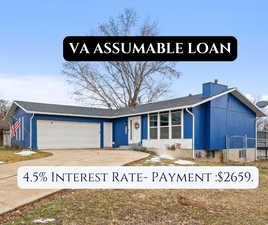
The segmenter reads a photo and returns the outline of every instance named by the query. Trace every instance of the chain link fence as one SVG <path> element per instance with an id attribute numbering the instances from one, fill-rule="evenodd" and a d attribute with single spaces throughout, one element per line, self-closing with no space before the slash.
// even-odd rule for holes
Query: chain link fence
<path id="1" fill-rule="evenodd" d="M 257 134 L 257 150 L 258 154 L 257 152 L 258 159 L 262 160 L 264 159 L 268 159 L 268 131 L 258 131 Z"/>
<path id="2" fill-rule="evenodd" d="M 226 149 L 240 149 L 255 148 L 256 146 L 256 138 L 251 138 L 246 136 L 246 135 L 244 136 L 226 136 Z"/>
<path id="3" fill-rule="evenodd" d="M 241 162 L 246 161 L 251 161 L 256 159 L 256 151 L 248 151 L 248 149 L 255 149 L 256 147 L 256 138 L 252 138 L 245 135 L 246 136 L 239 136 L 233 135 L 235 136 L 226 136 L 226 148 L 223 152 L 223 159 L 225 162 L 232 161 L 237 161 Z"/>

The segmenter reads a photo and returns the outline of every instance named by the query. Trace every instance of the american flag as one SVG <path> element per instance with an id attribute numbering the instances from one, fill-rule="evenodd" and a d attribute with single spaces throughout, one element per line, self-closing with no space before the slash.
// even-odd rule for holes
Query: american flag
<path id="1" fill-rule="evenodd" d="M 16 133 L 18 129 L 21 125 L 21 122 L 19 121 L 15 122 L 11 127 L 11 137 L 15 137 L 16 135 Z"/>

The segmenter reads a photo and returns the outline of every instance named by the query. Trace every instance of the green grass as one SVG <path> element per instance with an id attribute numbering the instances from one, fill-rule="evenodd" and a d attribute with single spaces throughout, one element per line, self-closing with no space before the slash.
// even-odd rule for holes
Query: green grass
<path id="1" fill-rule="evenodd" d="M 260 188 L 251 190 L 74 190 L 67 190 L 59 192 L 47 198 L 23 207 L 18 210 L 0 217 L 0 224 L 11 225 L 22 225 L 20 224 L 34 225 L 33 220 L 38 219 L 55 218 L 57 221 L 46 224 L 65 225 L 134 225 L 138 224 L 155 225 L 262 225 L 268 225 L 268 161 L 264 161 L 245 164 L 257 166 L 261 170 L 260 183 Z M 167 165 L 171 164 L 171 160 L 163 160 L 162 164 L 152 164 L 145 159 L 129 164 L 133 166 L 156 165 Z M 223 165 L 218 163 L 212 162 L 197 161 L 197 165 Z"/>
<path id="2" fill-rule="evenodd" d="M 53 153 L 38 151 L 34 151 L 37 153 L 27 156 L 22 156 L 14 153 L 19 152 L 22 150 L 14 149 L 9 149 L 3 148 L 5 149 L 0 149 L 0 161 L 2 161 L 6 163 L 12 163 L 20 161 L 36 159 L 51 156 L 52 154 Z"/>

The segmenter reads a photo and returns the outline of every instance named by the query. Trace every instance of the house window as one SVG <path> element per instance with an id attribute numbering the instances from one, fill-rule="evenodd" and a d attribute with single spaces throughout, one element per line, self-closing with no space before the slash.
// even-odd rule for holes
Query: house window
<path id="1" fill-rule="evenodd" d="M 215 158 L 215 151 L 207 151 L 207 158 L 211 159 L 214 158 Z"/>
<path id="2" fill-rule="evenodd" d="M 158 114 L 156 113 L 154 114 L 150 114 L 149 119 L 150 117 L 150 139 L 157 139 L 158 137 Z"/>
<path id="3" fill-rule="evenodd" d="M 162 112 L 157 113 L 149 114 L 149 135 L 150 139 L 178 139 L 182 138 L 182 111 L 180 110 L 176 110 L 172 111 Z"/>
<path id="4" fill-rule="evenodd" d="M 160 139 L 169 139 L 169 112 L 161 112 L 160 115 Z"/>
<path id="5" fill-rule="evenodd" d="M 181 138 L 181 131 L 182 127 L 181 118 L 181 110 L 177 110 L 175 111 L 171 111 L 171 123 L 172 139 L 177 139 Z"/>
<path id="6" fill-rule="evenodd" d="M 130 120 L 130 140 L 132 140 L 132 132 L 133 122 L 134 121 Z"/>
<path id="7" fill-rule="evenodd" d="M 239 158 L 241 159 L 246 158 L 246 150 L 239 150 Z"/>
<path id="8" fill-rule="evenodd" d="M 125 123 L 125 133 L 127 136 L 128 132 L 128 125 L 129 124 Z"/>

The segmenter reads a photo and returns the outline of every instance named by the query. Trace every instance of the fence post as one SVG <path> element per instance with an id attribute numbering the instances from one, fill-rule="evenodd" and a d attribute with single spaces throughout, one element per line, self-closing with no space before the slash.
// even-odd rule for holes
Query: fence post
<path id="1" fill-rule="evenodd" d="M 247 135 L 245 135 L 245 149 L 247 149 L 247 141 L 248 143 Z"/>

